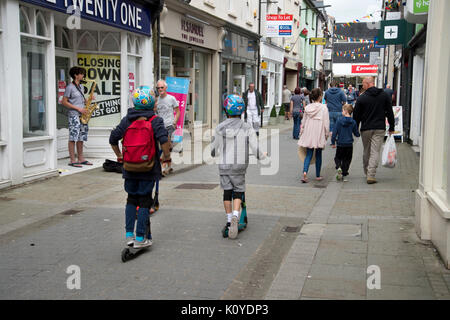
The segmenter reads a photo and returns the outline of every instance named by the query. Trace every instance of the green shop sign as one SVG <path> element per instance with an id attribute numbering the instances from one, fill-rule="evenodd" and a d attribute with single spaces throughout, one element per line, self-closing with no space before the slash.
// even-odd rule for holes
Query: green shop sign
<path id="1" fill-rule="evenodd" d="M 414 5 L 413 12 L 414 14 L 427 13 L 429 9 L 429 4 L 430 0 L 414 0 Z"/>

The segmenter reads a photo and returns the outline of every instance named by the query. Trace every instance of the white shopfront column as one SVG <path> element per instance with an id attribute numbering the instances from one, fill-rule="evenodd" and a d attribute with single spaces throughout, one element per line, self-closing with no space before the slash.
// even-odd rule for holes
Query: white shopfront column
<path id="1" fill-rule="evenodd" d="M 128 85 L 124 85 L 129 83 L 128 74 L 128 37 L 126 31 L 120 31 L 120 44 L 121 42 L 120 48 L 121 52 L 120 63 L 120 79 L 121 87 L 120 85 L 121 91 L 120 89 L 121 97 L 121 118 L 127 115 L 128 109 L 129 87 Z"/>
<path id="2" fill-rule="evenodd" d="M 2 116 L 6 118 L 7 125 L 6 130 L 2 129 L 5 136 L 1 138 L 6 141 L 6 146 L 3 146 L 6 157 L 7 165 L 9 174 L 7 178 L 14 184 L 23 183 L 23 129 L 22 100 L 22 85 L 21 72 L 17 72 L 21 69 L 21 47 L 19 13 L 19 2 L 14 0 L 7 0 L 3 8 L 3 42 L 8 45 L 3 48 L 4 52 L 4 79 L 8 80 L 5 84 L 4 96 L 5 112 Z"/>
<path id="3" fill-rule="evenodd" d="M 154 55 L 152 47 L 152 39 L 151 37 L 143 36 L 141 39 L 141 43 L 142 47 L 141 50 L 142 54 L 140 78 L 141 78 L 140 83 L 135 84 L 136 87 L 142 84 L 148 85 L 154 88 L 154 61 Z M 151 36 L 157 36 L 155 33 Z"/>

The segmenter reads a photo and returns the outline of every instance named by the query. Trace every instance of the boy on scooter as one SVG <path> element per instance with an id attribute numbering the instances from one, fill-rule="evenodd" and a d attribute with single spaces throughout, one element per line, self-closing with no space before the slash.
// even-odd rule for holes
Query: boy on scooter
<path id="1" fill-rule="evenodd" d="M 227 114 L 228 119 L 222 122 L 216 127 L 211 147 L 211 156 L 214 157 L 220 153 L 219 165 L 220 185 L 224 191 L 223 195 L 224 209 L 228 219 L 223 231 L 228 229 L 227 235 L 231 239 L 237 238 L 241 203 L 245 190 L 245 176 L 249 161 L 249 147 L 259 160 L 266 158 L 267 154 L 259 151 L 257 137 L 253 127 L 241 120 L 241 115 L 245 108 L 244 100 L 239 95 L 228 95 L 224 102 L 224 108 Z"/>

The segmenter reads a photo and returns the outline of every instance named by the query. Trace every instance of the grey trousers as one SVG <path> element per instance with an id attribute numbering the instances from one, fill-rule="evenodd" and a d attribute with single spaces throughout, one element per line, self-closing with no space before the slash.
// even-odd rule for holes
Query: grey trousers
<path id="1" fill-rule="evenodd" d="M 362 141 L 364 150 L 363 153 L 363 164 L 364 172 L 368 178 L 369 177 L 374 178 L 376 174 L 376 170 L 378 166 L 379 158 L 380 154 L 380 150 L 383 143 L 386 130 L 366 130 L 361 132 Z"/>

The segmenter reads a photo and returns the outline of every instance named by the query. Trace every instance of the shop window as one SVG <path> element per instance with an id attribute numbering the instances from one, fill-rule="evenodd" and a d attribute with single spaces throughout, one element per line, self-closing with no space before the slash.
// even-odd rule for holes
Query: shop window
<path id="1" fill-rule="evenodd" d="M 135 43 L 135 52 L 137 55 L 141 55 L 142 54 L 141 49 L 141 43 L 139 39 L 140 38 L 136 38 Z"/>
<path id="2" fill-rule="evenodd" d="M 127 40 L 127 53 L 134 53 L 134 42 L 132 40 L 130 35 L 128 35 Z"/>
<path id="3" fill-rule="evenodd" d="M 72 45 L 71 44 L 71 39 L 69 30 L 60 26 L 55 26 L 54 28 L 55 42 L 55 47 L 58 48 L 71 49 Z"/>
<path id="4" fill-rule="evenodd" d="M 21 6 L 20 9 L 20 32 L 25 33 L 31 33 L 31 27 L 30 20 L 28 16 L 28 12 L 27 8 Z"/>
<path id="5" fill-rule="evenodd" d="M 195 52 L 195 77 L 194 112 L 194 120 L 200 122 L 204 124 L 207 122 L 207 90 L 208 86 L 207 77 L 207 58 L 206 54 Z"/>
<path id="6" fill-rule="evenodd" d="M 171 50 L 170 46 L 163 44 L 161 46 L 161 56 L 160 60 L 161 66 L 161 79 L 165 79 L 166 77 L 170 76 L 170 50 Z"/>
<path id="7" fill-rule="evenodd" d="M 43 16 L 42 12 L 37 11 L 36 14 L 36 34 L 40 36 L 47 37 L 49 36 L 47 31 L 47 27 L 45 22 L 45 18 Z"/>
<path id="8" fill-rule="evenodd" d="M 97 51 L 98 51 L 98 44 L 97 39 L 98 35 L 96 31 L 86 31 L 78 30 L 78 34 L 77 35 L 79 40 L 78 41 L 78 49 L 82 50 Z"/>
<path id="9" fill-rule="evenodd" d="M 47 112 L 46 107 L 47 103 L 46 72 L 46 54 L 47 42 L 22 36 L 21 41 L 22 79 L 23 133 L 24 137 L 41 136 L 47 134 Z"/>
<path id="10" fill-rule="evenodd" d="M 115 52 L 119 52 L 120 50 L 120 43 L 119 41 L 120 35 L 119 33 L 105 32 L 101 32 L 101 51 Z"/>

